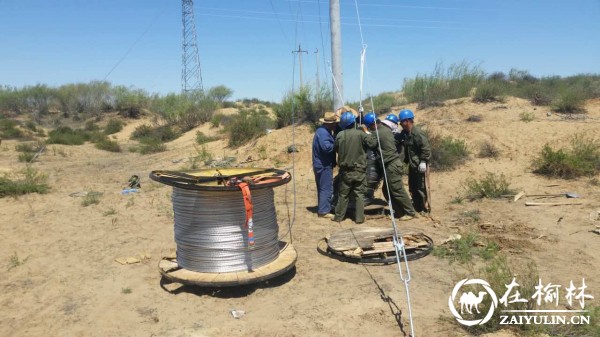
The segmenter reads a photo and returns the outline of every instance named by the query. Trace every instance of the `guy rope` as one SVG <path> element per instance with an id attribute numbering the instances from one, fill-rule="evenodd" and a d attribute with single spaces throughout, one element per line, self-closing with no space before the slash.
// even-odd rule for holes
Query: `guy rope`
<path id="1" fill-rule="evenodd" d="M 405 245 L 403 237 L 399 232 L 394 215 L 392 201 L 391 197 L 388 200 L 388 205 L 391 215 L 390 217 L 394 233 L 393 238 L 393 242 L 396 252 L 396 256 L 400 279 L 404 284 L 407 300 L 410 327 L 411 331 L 411 336 L 415 337 L 412 309 L 410 295 L 409 284 L 411 280 L 411 276 L 409 266 L 408 259 L 406 255 Z M 362 107 L 363 73 L 366 62 L 366 45 L 364 41 L 357 0 L 354 0 L 362 44 L 361 57 L 361 70 L 360 85 L 361 109 Z M 388 196 L 391 196 L 388 181 L 384 158 L 381 156 L 382 169 Z M 381 154 L 381 146 L 377 124 L 375 122 L 375 133 L 377 137 L 378 148 Z M 371 107 L 375 112 L 375 109 L 372 96 L 370 98 Z M 405 267 L 405 273 L 402 269 L 402 261 L 404 261 Z"/>

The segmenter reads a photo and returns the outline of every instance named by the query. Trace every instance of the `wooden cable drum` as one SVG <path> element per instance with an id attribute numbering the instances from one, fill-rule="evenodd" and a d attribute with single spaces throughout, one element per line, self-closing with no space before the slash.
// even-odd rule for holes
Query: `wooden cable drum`
<path id="1" fill-rule="evenodd" d="M 343 230 L 335 233 L 328 238 L 324 238 L 319 241 L 317 245 L 317 250 L 323 255 L 340 260 L 351 262 L 370 264 L 388 264 L 397 262 L 396 255 L 396 249 L 393 244 L 394 229 L 390 228 L 361 227 Z M 433 240 L 423 233 L 415 232 L 413 233 L 404 233 L 402 236 L 405 246 L 406 254 L 401 260 L 414 260 L 428 255 L 433 250 Z"/>
<path id="2" fill-rule="evenodd" d="M 181 172 L 167 171 L 152 171 L 149 177 L 156 181 L 173 186 L 174 234 L 177 247 L 176 258 L 166 258 L 159 262 L 159 270 L 163 276 L 178 282 L 202 285 L 227 286 L 257 282 L 280 274 L 290 269 L 295 263 L 297 255 L 293 247 L 279 241 L 278 236 L 279 231 L 275 209 L 273 187 L 283 185 L 291 180 L 289 172 L 272 169 L 249 168 L 225 168 Z"/>

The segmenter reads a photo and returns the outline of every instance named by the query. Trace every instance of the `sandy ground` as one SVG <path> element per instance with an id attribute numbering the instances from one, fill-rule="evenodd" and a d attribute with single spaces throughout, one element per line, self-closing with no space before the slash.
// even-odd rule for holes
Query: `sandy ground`
<path id="1" fill-rule="evenodd" d="M 296 203 L 293 242 L 299 254 L 295 271 L 261 285 L 224 289 L 184 287 L 173 293 L 162 288 L 157 266 L 159 259 L 175 248 L 170 187 L 149 181 L 148 172 L 158 169 L 182 169 L 189 166 L 189 158 L 197 155 L 194 130 L 169 144 L 167 152 L 143 156 L 136 153 L 110 153 L 95 149 L 92 144 L 77 146 L 50 145 L 33 166 L 50 177 L 51 193 L 0 199 L 0 336 L 393 336 L 409 335 L 406 295 L 396 265 L 366 266 L 340 262 L 320 255 L 316 250 L 318 240 L 339 230 L 355 226 L 350 218 L 339 224 L 318 217 L 309 210 L 316 204 L 316 193 L 310 158 L 312 135 L 308 126 L 296 127 L 294 137 L 299 150 L 295 157 Z M 457 170 L 432 174 L 433 215 L 437 222 L 423 218 L 400 224 L 400 231 L 422 230 L 438 243 L 452 234 L 474 231 L 496 240 L 511 261 L 534 260 L 544 281 L 566 285 L 585 279 L 590 293 L 597 298 L 587 305 L 600 305 L 600 236 L 589 232 L 599 221 L 590 219 L 590 213 L 600 209 L 600 191 L 587 177 L 570 181 L 546 178 L 531 174 L 530 162 L 544 144 L 563 145 L 577 132 L 597 133 L 600 128 L 600 101 L 588 103 L 588 120 L 565 120 L 557 115 L 546 116 L 547 109 L 531 107 L 525 100 L 511 99 L 506 104 L 475 104 L 458 100 L 439 108 L 417 111 L 417 120 L 436 132 L 464 139 L 475 155 L 482 141 L 492 140 L 502 151 L 499 159 L 472 158 Z M 446 302 L 456 282 L 472 275 L 467 268 L 430 255 L 410 263 L 412 279 L 410 287 L 416 336 L 465 336 L 470 335 L 454 323 Z M 482 176 L 487 172 L 505 173 L 515 188 L 530 193 L 577 191 L 584 205 L 538 208 L 499 199 L 451 204 L 465 178 Z M 291 157 L 286 150 L 292 143 L 291 128 L 275 131 L 239 149 L 227 148 L 225 139 L 209 143 L 206 148 L 215 158 L 234 156 L 240 161 L 252 160 L 246 166 L 291 168 Z M 0 172 L 17 172 L 25 166 L 17 161 L 16 140 L 4 140 L 0 148 Z M 276 188 L 276 206 L 282 234 L 288 225 L 287 206 L 293 212 L 292 186 Z M 70 193 L 93 190 L 104 193 L 99 204 L 83 207 L 81 198 L 71 197 Z M 120 190 L 133 173 L 142 176 L 142 192 L 121 196 Z M 137 264 L 121 265 L 114 258 L 137 255 L 146 252 L 151 258 Z M 478 209 L 482 220 L 467 226 L 460 221 L 462 212 Z M 125 148 L 132 143 L 127 137 L 141 121 L 134 121 L 116 136 Z M 519 119 L 520 112 L 534 112 L 535 120 L 527 124 Z M 387 219 L 368 220 L 368 226 L 391 226 Z M 472 114 L 482 114 L 483 122 L 469 123 L 463 121 Z M 245 317 L 235 320 L 229 312 L 233 309 L 246 311 Z M 218 133 L 207 125 L 198 128 L 209 135 Z M 510 332 L 502 331 L 489 336 L 513 336 Z M 15 257 L 21 264 L 14 267 Z"/>

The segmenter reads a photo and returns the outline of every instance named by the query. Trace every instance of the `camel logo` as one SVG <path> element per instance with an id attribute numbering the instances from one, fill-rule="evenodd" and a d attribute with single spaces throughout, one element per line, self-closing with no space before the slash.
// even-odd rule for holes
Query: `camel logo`
<path id="1" fill-rule="evenodd" d="M 459 323 L 468 326 L 480 325 L 484 324 L 490 320 L 498 304 L 498 300 L 496 294 L 491 288 L 488 282 L 480 279 L 463 279 L 455 285 L 448 302 L 450 310 Z M 481 319 L 468 320 L 464 319 L 462 315 L 466 313 L 473 314 L 475 310 L 476 314 L 481 314 L 479 306 L 488 294 L 491 298 L 491 305 L 485 317 Z M 460 305 L 460 314 L 457 310 L 454 304 L 460 289 L 467 285 L 481 285 L 486 291 L 480 291 L 477 295 L 472 292 L 462 292 L 459 298 L 458 302 Z"/>

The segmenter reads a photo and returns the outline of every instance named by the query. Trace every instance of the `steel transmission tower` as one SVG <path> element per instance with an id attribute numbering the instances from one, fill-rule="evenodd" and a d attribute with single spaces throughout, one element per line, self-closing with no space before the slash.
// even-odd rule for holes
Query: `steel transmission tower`
<path id="1" fill-rule="evenodd" d="M 186 94 L 195 92 L 196 91 L 203 91 L 202 79 L 196 32 L 196 28 L 194 16 L 193 0 L 182 0 L 182 19 L 183 27 L 182 50 L 182 93 Z"/>

